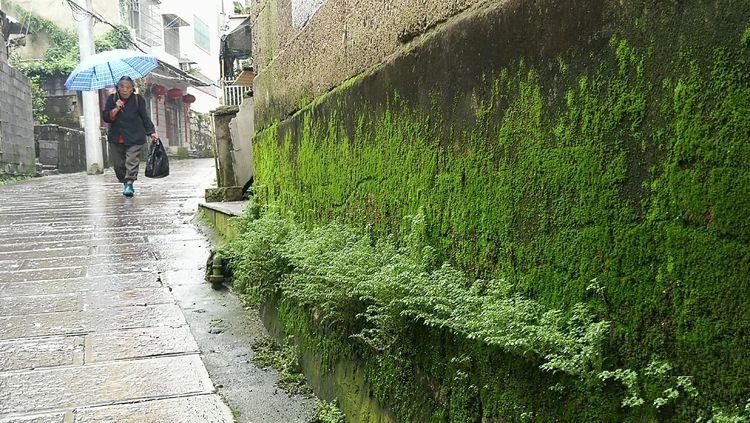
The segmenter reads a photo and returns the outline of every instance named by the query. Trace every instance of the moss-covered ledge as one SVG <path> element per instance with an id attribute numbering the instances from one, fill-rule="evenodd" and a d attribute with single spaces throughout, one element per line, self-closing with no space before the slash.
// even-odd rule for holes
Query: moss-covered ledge
<path id="1" fill-rule="evenodd" d="M 219 116 L 236 115 L 239 111 L 239 106 L 233 105 L 225 105 L 217 108 L 211 111 L 210 114 L 215 116 Z"/>

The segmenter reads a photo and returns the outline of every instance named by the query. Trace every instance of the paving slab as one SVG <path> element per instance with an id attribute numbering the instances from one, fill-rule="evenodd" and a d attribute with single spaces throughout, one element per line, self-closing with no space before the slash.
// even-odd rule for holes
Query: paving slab
<path id="1" fill-rule="evenodd" d="M 55 413 L 38 415 L 24 416 L 16 416 L 4 418 L 0 418 L 0 423 L 65 423 L 66 413 L 60 412 Z"/>
<path id="2" fill-rule="evenodd" d="M 154 327 L 115 331 L 92 333 L 86 337 L 86 362 L 100 362 L 172 354 L 198 353 L 198 347 L 190 331 L 186 326 L 176 328 Z"/>
<path id="3" fill-rule="evenodd" d="M 43 269 L 25 270 L 18 270 L 12 271 L 0 270 L 0 284 L 11 282 L 33 281 L 72 278 L 80 277 L 84 275 L 85 271 L 85 267 L 64 267 L 60 268 Z"/>
<path id="4" fill-rule="evenodd" d="M 11 252 L 32 249 L 57 248 L 73 248 L 78 247 L 95 248 L 100 245 L 111 245 L 141 243 L 146 242 L 145 234 L 139 235 L 129 233 L 128 235 L 124 235 L 113 238 L 101 235 L 93 236 L 93 235 L 82 237 L 77 235 L 61 236 L 37 237 L 24 237 L 16 235 L 4 239 L 4 243 L 0 247 L 0 251 L 5 252 Z"/>
<path id="5" fill-rule="evenodd" d="M 233 420 L 231 412 L 224 406 L 218 395 L 201 395 L 169 399 L 148 401 L 112 407 L 84 408 L 75 410 L 74 423 L 116 422 L 121 423 L 183 423 L 192 422 L 219 423 Z"/>
<path id="6" fill-rule="evenodd" d="M 164 287 L 150 288 L 138 286 L 127 289 L 121 289 L 107 292 L 95 291 L 91 290 L 82 294 L 81 305 L 82 309 L 86 310 L 111 307 L 144 306 L 163 304 L 170 304 L 174 303 L 174 299 L 168 289 Z"/>
<path id="7" fill-rule="evenodd" d="M 66 293 L 64 294 L 38 295 L 19 297 L 0 297 L 0 316 L 5 316 L 22 315 L 38 313 L 54 313 L 79 310 L 79 298 L 78 294 L 72 293 Z"/>
<path id="8" fill-rule="evenodd" d="M 147 252 L 131 252 L 125 251 L 117 254 L 101 255 L 98 254 L 94 255 L 87 254 L 75 256 L 53 257 L 30 259 L 24 260 L 21 269 L 24 270 L 53 268 L 72 267 L 83 267 L 101 265 L 108 265 L 113 262 L 125 264 L 132 263 L 141 263 L 150 259 L 153 260 L 153 256 Z"/>
<path id="9" fill-rule="evenodd" d="M 161 304 L 150 306 L 97 309 L 85 311 L 50 313 L 16 316 L 0 316 L 0 340 L 61 335 L 72 335 L 90 332 L 161 326 L 176 328 L 186 324 L 183 314 L 179 307 L 173 304 Z"/>
<path id="10" fill-rule="evenodd" d="M 40 249 L 38 244 L 34 243 L 24 245 L 18 245 L 4 252 L 0 252 L 0 260 L 4 260 L 12 258 L 17 260 L 24 259 L 63 258 L 68 257 L 86 256 L 91 252 L 91 247 L 81 246 Z"/>
<path id="11" fill-rule="evenodd" d="M 56 337 L 9 341 L 0 341 L 0 372 L 12 370 L 32 369 L 46 367 L 66 366 L 83 363 L 84 353 L 84 336 L 72 336 L 70 337 Z"/>
<path id="12" fill-rule="evenodd" d="M 115 292 L 142 289 L 156 289 L 164 287 L 156 275 L 144 273 L 126 275 L 110 275 L 97 277 L 73 278 L 54 280 L 31 281 L 0 284 L 0 297 L 13 296 L 36 295 L 40 292 L 45 292 L 49 294 L 57 294 L 79 292 L 95 292 L 99 295 L 107 296 L 106 292 Z"/>

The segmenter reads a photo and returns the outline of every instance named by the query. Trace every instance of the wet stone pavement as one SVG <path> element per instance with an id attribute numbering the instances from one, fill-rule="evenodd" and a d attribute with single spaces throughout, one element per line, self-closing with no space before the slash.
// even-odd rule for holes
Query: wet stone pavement
<path id="1" fill-rule="evenodd" d="M 121 196 L 122 187 L 110 173 L 96 176 L 79 174 L 48 177 L 0 187 L 0 422 L 54 423 L 89 422 L 233 422 L 233 414 L 216 388 L 224 386 L 211 378 L 201 346 L 212 345 L 206 334 L 195 336 L 186 316 L 196 294 L 203 302 L 235 305 L 234 320 L 242 320 L 242 310 L 227 292 L 214 292 L 201 279 L 210 243 L 197 229 L 193 219 L 204 190 L 214 181 L 213 159 L 172 162 L 172 175 L 162 180 L 138 180 L 134 199 Z M 273 399 L 256 398 L 253 410 L 269 417 L 235 414 L 239 421 L 303 421 L 299 410 L 293 409 L 286 417 L 273 402 L 290 403 L 289 397 Z M 245 340 L 231 339 L 236 344 L 231 352 L 241 357 L 252 354 Z M 260 392 L 269 391 L 268 375 L 261 373 Z M 232 384 L 233 391 L 243 392 L 241 379 Z M 219 378 L 228 371 L 216 372 Z M 251 369 L 257 377 L 260 369 Z"/>

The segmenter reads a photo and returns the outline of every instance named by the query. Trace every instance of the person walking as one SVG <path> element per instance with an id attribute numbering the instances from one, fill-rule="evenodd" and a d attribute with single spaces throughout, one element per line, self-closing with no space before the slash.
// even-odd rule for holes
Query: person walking
<path id="1" fill-rule="evenodd" d="M 117 178 L 124 185 L 123 195 L 131 198 L 134 194 L 133 184 L 137 179 L 140 161 L 139 155 L 145 144 L 147 134 L 154 143 L 158 140 L 154 125 L 149 116 L 144 98 L 134 92 L 134 82 L 129 76 L 123 76 L 118 82 L 115 93 L 109 96 L 102 113 L 103 120 L 109 123 L 108 140 L 110 160 Z"/>

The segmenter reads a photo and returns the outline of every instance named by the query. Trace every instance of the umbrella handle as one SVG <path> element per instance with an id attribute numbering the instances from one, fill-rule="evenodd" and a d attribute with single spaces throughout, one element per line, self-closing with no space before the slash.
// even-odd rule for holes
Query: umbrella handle
<path id="1" fill-rule="evenodd" d="M 110 62 L 107 62 L 107 65 L 109 69 L 112 80 L 114 83 L 114 77 Z M 117 83 L 115 83 L 115 101 L 118 101 L 119 99 L 119 91 L 117 91 Z"/>

